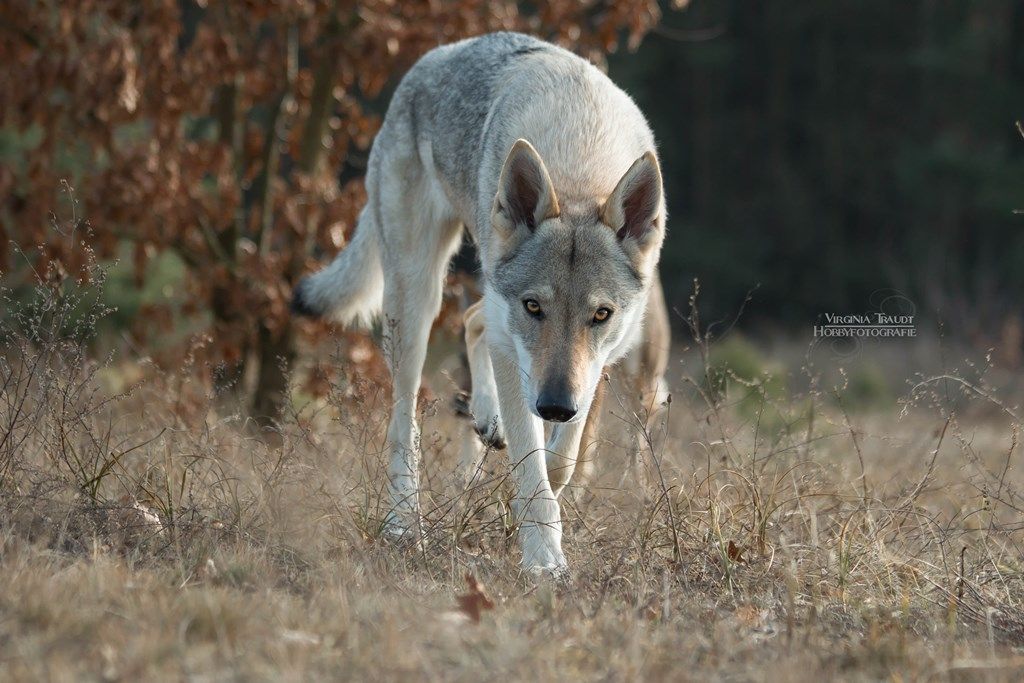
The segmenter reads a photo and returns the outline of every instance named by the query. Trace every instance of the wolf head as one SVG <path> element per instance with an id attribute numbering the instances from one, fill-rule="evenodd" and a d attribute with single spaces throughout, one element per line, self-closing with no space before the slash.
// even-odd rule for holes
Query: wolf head
<path id="1" fill-rule="evenodd" d="M 622 356 L 638 336 L 647 293 L 664 234 L 664 205 L 661 173 L 655 156 L 649 152 L 634 161 L 607 197 L 573 197 L 561 205 L 542 158 L 526 140 L 515 142 L 503 166 L 491 215 L 493 242 L 489 288 L 499 297 L 503 326 L 514 347 L 528 404 L 539 417 L 552 422 L 574 421 L 585 417 L 604 366 Z"/>

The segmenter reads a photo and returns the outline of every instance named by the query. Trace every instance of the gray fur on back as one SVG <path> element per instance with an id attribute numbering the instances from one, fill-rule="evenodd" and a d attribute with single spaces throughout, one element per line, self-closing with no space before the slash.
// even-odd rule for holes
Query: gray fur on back
<path id="1" fill-rule="evenodd" d="M 435 169 L 450 202 L 472 233 L 489 229 L 489 216 L 502 163 L 513 142 L 520 137 L 530 141 L 544 160 L 563 209 L 570 213 L 592 214 L 633 161 L 647 151 L 654 151 L 654 139 L 644 118 L 630 98 L 589 62 L 559 47 L 520 33 L 495 33 L 436 48 L 423 57 L 402 80 L 390 108 L 385 126 L 409 130 L 417 150 L 429 149 Z M 432 160 L 420 158 L 425 165 Z"/>

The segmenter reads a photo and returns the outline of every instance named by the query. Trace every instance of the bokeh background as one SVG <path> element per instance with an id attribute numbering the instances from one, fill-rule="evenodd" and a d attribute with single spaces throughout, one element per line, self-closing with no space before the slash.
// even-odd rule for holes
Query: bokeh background
<path id="1" fill-rule="evenodd" d="M 669 191 L 672 234 L 665 251 L 663 275 L 672 298 L 679 300 L 694 275 L 702 278 L 705 302 L 724 313 L 735 308 L 749 288 L 760 283 L 747 322 L 806 327 L 823 312 L 861 312 L 876 289 L 896 288 L 912 299 L 923 319 L 944 319 L 951 333 L 983 338 L 1018 314 L 1024 286 L 1024 218 L 1012 212 L 1023 206 L 1024 142 L 1013 124 L 1024 113 L 1024 5 L 1013 1 L 973 2 L 955 0 L 742 2 L 694 1 L 682 12 L 667 11 L 635 54 L 616 54 L 611 61 L 611 74 L 636 97 L 659 135 Z"/>
<path id="2" fill-rule="evenodd" d="M 918 330 L 981 349 L 996 345 L 1009 365 L 1020 365 L 1024 249 L 1022 185 L 1024 142 L 1014 124 L 1024 111 L 1024 5 L 1006 0 L 809 1 L 633 0 L 626 2 L 397 2 L 324 0 L 216 2 L 185 0 L 55 2 L 13 0 L 0 7 L 0 263 L 14 298 L 32 291 L 33 280 L 81 270 L 92 252 L 109 266 L 107 334 L 170 368 L 192 358 L 220 386 L 243 386 L 253 414 L 270 416 L 280 407 L 299 348 L 328 338 L 326 326 L 296 322 L 287 311 L 292 284 L 345 246 L 364 198 L 362 184 L 369 148 L 394 86 L 415 59 L 435 45 L 492 30 L 523 30 L 562 44 L 606 67 L 648 115 L 660 143 L 670 206 L 670 232 L 662 262 L 662 276 L 678 339 L 684 341 L 690 293 L 699 278 L 704 320 L 732 319 L 742 307 L 736 329 L 749 338 L 807 340 L 824 313 L 867 313 L 880 292 L 899 291 L 916 311 Z M 457 324 L 461 282 L 454 278 L 442 325 Z M 314 366 L 308 389 L 322 387 L 330 366 Z M 347 335 L 356 358 L 370 358 L 358 336 Z"/>

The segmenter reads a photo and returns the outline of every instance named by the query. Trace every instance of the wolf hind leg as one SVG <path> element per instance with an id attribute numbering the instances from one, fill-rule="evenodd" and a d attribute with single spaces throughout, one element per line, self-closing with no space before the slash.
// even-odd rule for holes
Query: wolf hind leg
<path id="1" fill-rule="evenodd" d="M 464 311 L 465 340 L 471 380 L 470 410 L 474 423 L 474 428 L 485 445 L 501 450 L 505 447 L 504 429 L 501 420 L 499 409 L 493 368 L 485 337 L 485 317 L 482 298 Z"/>
<path id="2" fill-rule="evenodd" d="M 607 386 L 606 374 L 609 368 L 605 368 L 598 384 L 586 418 L 577 452 L 574 475 L 576 480 L 574 487 L 578 492 L 584 489 L 592 480 L 594 473 L 594 463 L 597 456 L 600 423 Z"/>

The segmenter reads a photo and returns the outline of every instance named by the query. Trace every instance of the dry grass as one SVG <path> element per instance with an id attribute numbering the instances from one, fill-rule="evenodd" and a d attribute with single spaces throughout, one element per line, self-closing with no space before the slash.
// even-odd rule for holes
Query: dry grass
<path id="1" fill-rule="evenodd" d="M 424 550 L 396 548 L 380 540 L 386 392 L 376 384 L 343 377 L 323 401 L 299 397 L 273 440 L 254 433 L 189 369 L 163 374 L 140 360 L 91 361 L 72 322 L 98 316 L 86 289 L 41 288 L 44 305 L 7 317 L 0 383 L 0 671 L 6 679 L 84 680 L 553 679 L 962 679 L 1014 680 L 1024 674 L 1021 555 L 1022 513 L 1018 413 L 999 399 L 993 372 L 985 363 L 903 390 L 903 400 L 853 410 L 842 375 L 797 367 L 785 390 L 762 378 L 708 379 L 706 347 L 697 343 L 673 373 L 677 392 L 634 468 L 627 453 L 635 420 L 612 395 L 595 480 L 564 506 L 566 552 L 574 572 L 568 584 L 535 583 L 520 573 L 503 454 L 490 454 L 480 477 L 466 490 L 457 466 L 468 429 L 438 400 L 423 410 L 425 507 L 430 543 Z M 457 608 L 467 572 L 475 573 L 496 605 L 476 623 Z"/>

